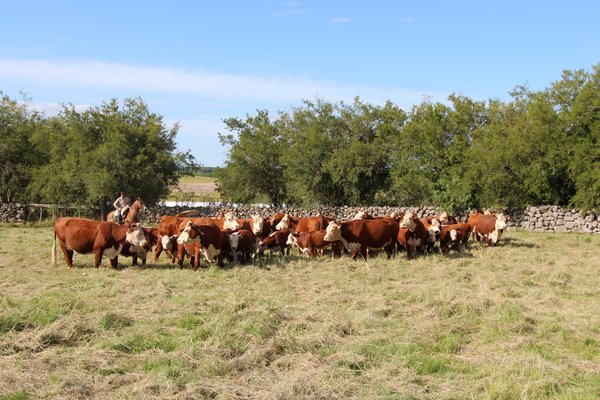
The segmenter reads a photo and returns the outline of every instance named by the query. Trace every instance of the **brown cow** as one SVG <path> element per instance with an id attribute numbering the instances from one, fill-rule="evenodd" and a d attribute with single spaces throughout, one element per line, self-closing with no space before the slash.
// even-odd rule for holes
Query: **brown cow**
<path id="1" fill-rule="evenodd" d="M 366 261 L 368 257 L 368 249 L 377 250 L 384 249 L 390 259 L 393 254 L 394 248 L 394 239 L 392 233 L 392 225 L 387 221 L 379 219 L 371 220 L 355 220 L 338 223 L 332 222 L 327 226 L 326 231 L 325 240 L 330 242 L 341 241 L 343 245 L 352 255 L 354 261 L 360 253 Z"/>
<path id="2" fill-rule="evenodd" d="M 235 230 L 239 228 L 239 224 L 232 212 L 226 212 L 223 218 L 192 218 L 179 214 L 175 216 L 161 216 L 158 229 L 158 243 L 155 251 L 154 262 L 156 262 L 162 251 L 164 249 L 173 263 L 175 261 L 174 250 L 175 239 L 184 229 L 188 221 L 192 221 L 198 225 L 215 225 L 221 230 L 228 229 Z"/>
<path id="3" fill-rule="evenodd" d="M 449 250 L 459 251 L 461 242 L 467 249 L 467 244 L 469 237 L 471 233 L 471 226 L 466 223 L 457 223 L 459 224 L 446 225 L 442 225 L 441 231 L 440 242 L 440 248 L 443 254 L 448 254 Z"/>
<path id="4" fill-rule="evenodd" d="M 426 249 L 428 237 L 429 235 L 423 223 L 419 219 L 416 214 L 412 212 L 409 212 L 404 215 L 403 221 L 399 224 L 400 228 L 398 236 L 398 243 L 406 249 L 409 259 L 415 251 L 422 255 Z"/>
<path id="5" fill-rule="evenodd" d="M 319 230 L 321 231 L 305 232 L 293 232 L 289 234 L 286 244 L 290 246 L 296 246 L 301 252 L 309 257 L 315 257 L 316 255 L 315 249 L 322 257 L 323 251 L 326 246 L 331 245 L 334 256 L 339 256 L 341 248 L 338 246 L 342 243 L 336 242 L 330 242 L 324 239 L 327 230 Z"/>
<path id="6" fill-rule="evenodd" d="M 94 266 L 98 268 L 104 255 L 110 259 L 111 267 L 118 267 L 118 254 L 126 242 L 142 248 L 147 245 L 143 229 L 138 225 L 122 226 L 111 222 L 101 221 L 95 221 L 87 219 L 70 217 L 64 217 L 56 220 L 54 228 L 54 239 L 52 249 L 52 261 L 56 266 L 56 239 L 58 238 L 59 244 L 62 250 L 69 269 L 73 267 L 73 256 L 74 252 L 81 254 L 94 253 L 95 257 Z"/>
<path id="7" fill-rule="evenodd" d="M 191 220 L 186 223 L 185 227 L 177 239 L 178 247 L 178 265 L 183 268 L 183 260 L 184 252 L 187 251 L 192 258 L 191 262 L 195 272 L 200 264 L 200 256 L 204 256 L 207 262 L 211 262 L 216 260 L 219 266 L 223 268 L 223 256 L 222 252 L 226 239 L 225 235 L 215 224 L 198 225 Z"/>
<path id="8" fill-rule="evenodd" d="M 448 214 L 449 213 L 445 211 L 438 215 L 437 215 L 432 218 L 439 220 L 439 221 L 442 225 L 446 225 L 457 224 L 458 220 L 453 216 Z"/>
<path id="9" fill-rule="evenodd" d="M 259 215 L 252 215 L 251 219 L 239 219 L 238 222 L 240 226 L 239 229 L 245 229 L 250 231 L 253 233 L 255 240 L 254 246 L 257 247 L 260 240 L 266 238 L 272 233 L 273 229 L 269 219 L 265 219 Z"/>
<path id="10" fill-rule="evenodd" d="M 290 214 L 285 214 L 284 216 L 275 227 L 277 231 L 278 230 L 289 228 L 296 232 L 307 232 L 318 231 L 326 228 L 330 220 L 329 218 L 321 215 L 310 217 L 295 218 L 289 215 Z"/>
<path id="11" fill-rule="evenodd" d="M 506 222 L 507 218 L 504 214 L 501 213 L 496 215 L 492 214 L 486 214 L 479 216 L 474 232 L 487 242 L 491 246 L 497 244 L 501 237 L 503 231 L 507 226 Z"/>
<path id="12" fill-rule="evenodd" d="M 151 251 L 153 246 L 157 244 L 157 228 L 143 228 L 147 243 L 145 247 L 138 247 L 133 245 L 129 243 L 125 243 L 122 248 L 120 254 L 122 256 L 128 257 L 132 257 L 132 265 L 137 266 L 138 257 L 142 260 L 142 265 L 146 265 L 146 258 L 147 252 Z"/>
<path id="13" fill-rule="evenodd" d="M 434 217 L 433 218 L 425 217 L 420 219 L 424 226 L 428 234 L 426 242 L 426 248 L 429 253 L 432 253 L 435 245 L 440 240 L 441 230 L 442 225 L 439 220 Z"/>
<path id="14" fill-rule="evenodd" d="M 282 229 L 271 233 L 267 238 L 261 240 L 255 254 L 261 256 L 265 250 L 270 249 L 272 254 L 273 249 L 279 247 L 281 256 L 284 256 L 286 252 L 289 254 L 289 247 L 287 244 L 287 239 L 292 231 L 291 229 Z"/>
<path id="15" fill-rule="evenodd" d="M 246 264 L 250 260 L 255 247 L 255 238 L 254 233 L 246 229 L 241 229 L 235 232 L 223 231 L 229 243 L 229 247 L 226 255 L 229 260 L 233 262 L 237 262 L 239 254 L 242 264 Z"/>
<path id="16" fill-rule="evenodd" d="M 481 212 L 477 211 L 473 212 L 471 212 L 468 217 L 467 222 L 471 227 L 471 229 L 473 233 L 473 237 L 476 241 L 480 241 L 480 237 L 478 234 L 476 229 L 478 220 L 480 216 L 485 215 Z"/>

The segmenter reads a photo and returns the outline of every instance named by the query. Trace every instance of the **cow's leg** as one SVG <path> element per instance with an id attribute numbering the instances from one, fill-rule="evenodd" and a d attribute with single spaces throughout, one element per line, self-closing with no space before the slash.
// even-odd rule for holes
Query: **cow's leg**
<path id="1" fill-rule="evenodd" d="M 177 246 L 177 259 L 179 268 L 181 269 L 183 268 L 183 264 L 185 252 L 184 246 L 179 244 Z"/>
<path id="2" fill-rule="evenodd" d="M 387 258 L 390 259 L 392 258 L 394 251 L 394 246 L 395 248 L 393 241 L 392 243 L 384 247 L 384 251 L 385 250 L 387 254 Z"/>
<path id="3" fill-rule="evenodd" d="M 361 244 L 360 250 L 361 254 L 365 261 L 367 261 L 368 257 L 368 250 L 367 246 L 362 246 Z"/>
<path id="4" fill-rule="evenodd" d="M 163 249 L 162 242 L 162 236 L 160 235 L 158 235 L 158 241 L 156 246 L 154 255 L 153 262 L 156 263 Z"/>
<path id="5" fill-rule="evenodd" d="M 112 259 L 110 259 L 110 263 L 112 268 L 117 269 L 118 267 L 118 256 L 117 256 Z"/>
<path id="6" fill-rule="evenodd" d="M 103 252 L 101 249 L 98 249 L 94 251 L 95 258 L 94 263 L 95 268 L 99 268 L 100 265 L 102 260 Z"/>
<path id="7" fill-rule="evenodd" d="M 65 242 L 59 241 L 60 246 L 63 252 L 64 258 L 67 264 L 69 269 L 71 269 L 73 265 L 73 257 L 74 251 L 68 248 Z"/>

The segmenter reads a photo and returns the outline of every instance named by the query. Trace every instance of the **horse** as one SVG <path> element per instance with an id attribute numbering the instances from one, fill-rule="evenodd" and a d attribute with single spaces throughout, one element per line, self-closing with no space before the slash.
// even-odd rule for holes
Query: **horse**
<path id="1" fill-rule="evenodd" d="M 124 219 L 124 224 L 134 224 L 139 222 L 137 216 L 139 212 L 145 210 L 145 205 L 141 198 L 137 197 L 134 203 L 127 207 L 122 210 L 122 214 Z M 116 211 L 110 211 L 107 216 L 107 221 L 114 222 L 118 223 Z"/>

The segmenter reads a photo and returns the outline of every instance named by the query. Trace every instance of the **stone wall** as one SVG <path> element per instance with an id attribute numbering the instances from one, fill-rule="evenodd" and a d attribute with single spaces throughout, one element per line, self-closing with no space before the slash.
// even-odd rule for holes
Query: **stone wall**
<path id="1" fill-rule="evenodd" d="M 416 211 L 419 217 L 436 215 L 440 212 L 434 207 L 424 207 L 420 208 L 408 207 L 323 207 L 312 209 L 288 208 L 254 205 L 246 205 L 242 206 L 234 204 L 228 205 L 214 203 L 210 206 L 200 207 L 191 207 L 181 206 L 171 207 L 161 206 L 149 207 L 147 211 L 140 215 L 142 223 L 149 225 L 157 224 L 161 215 L 174 215 L 183 211 L 192 210 L 197 210 L 201 216 L 217 216 L 220 211 L 234 210 L 238 218 L 248 218 L 253 214 L 259 214 L 263 216 L 269 216 L 279 212 L 287 212 L 292 215 L 302 217 L 320 214 L 342 220 L 351 219 L 358 211 L 367 210 L 369 214 L 376 216 L 389 215 L 394 212 Z M 583 213 L 576 209 L 567 209 L 556 206 L 532 206 L 525 209 L 510 210 L 506 213 L 512 218 L 508 223 L 509 227 L 530 231 L 543 232 L 569 232 L 600 233 L 600 224 L 595 210 Z M 38 221 L 40 217 L 39 210 L 26 205 L 13 203 L 11 204 L 0 204 L 0 222 L 23 223 L 27 221 Z M 469 211 L 456 215 L 460 219 L 465 221 Z M 50 218 L 53 216 L 44 214 L 44 218 Z M 78 216 L 73 211 L 71 215 Z"/>

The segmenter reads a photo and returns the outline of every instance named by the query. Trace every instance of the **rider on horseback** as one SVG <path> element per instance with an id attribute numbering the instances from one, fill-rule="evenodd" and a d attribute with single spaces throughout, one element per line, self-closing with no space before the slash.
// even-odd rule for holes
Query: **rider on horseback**
<path id="1" fill-rule="evenodd" d="M 124 195 L 126 194 L 122 191 L 121 191 L 119 196 L 115 201 L 113 204 L 116 210 L 115 215 L 116 213 L 117 219 L 119 224 L 123 224 L 123 218 L 129 208 L 129 205 L 130 199 Z"/>

